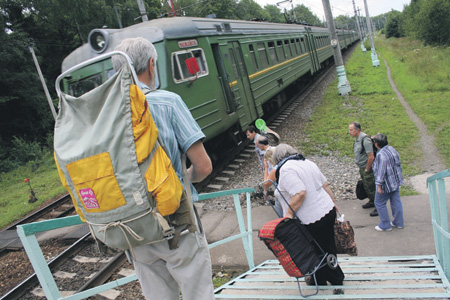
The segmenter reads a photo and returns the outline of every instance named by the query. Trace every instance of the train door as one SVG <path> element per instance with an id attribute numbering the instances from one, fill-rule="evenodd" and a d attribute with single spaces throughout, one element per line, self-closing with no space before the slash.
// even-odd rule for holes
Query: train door
<path id="1" fill-rule="evenodd" d="M 317 52 L 317 44 L 315 40 L 315 38 L 311 31 L 311 28 L 307 27 L 305 27 L 305 28 L 307 32 L 307 38 L 306 38 L 308 50 L 310 54 L 312 68 L 311 69 L 311 73 L 313 74 L 319 70 L 320 68 L 320 64 Z"/>
<path id="2" fill-rule="evenodd" d="M 220 45 L 220 53 L 223 60 L 223 64 L 228 80 L 228 85 L 224 88 L 228 88 L 236 106 L 236 111 L 238 114 L 241 127 L 244 130 L 258 117 L 257 114 L 251 89 L 250 83 L 244 62 L 240 44 L 236 41 L 231 41 L 224 45 Z"/>

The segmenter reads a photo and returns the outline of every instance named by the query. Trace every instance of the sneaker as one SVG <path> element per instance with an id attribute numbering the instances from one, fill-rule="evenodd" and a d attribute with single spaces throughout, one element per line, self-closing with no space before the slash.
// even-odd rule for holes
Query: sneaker
<path id="1" fill-rule="evenodd" d="M 376 227 L 375 225 L 375 230 L 378 231 L 382 232 L 385 231 L 391 231 L 392 229 L 393 228 L 386 229 L 382 229 L 377 225 Z"/>
<path id="2" fill-rule="evenodd" d="M 379 216 L 378 215 L 377 209 L 374 209 L 370 214 L 371 217 Z"/>
<path id="3" fill-rule="evenodd" d="M 370 202 L 367 203 L 363 205 L 362 204 L 362 208 L 366 209 L 369 208 L 375 207 L 374 203 Z"/>
<path id="4" fill-rule="evenodd" d="M 392 227 L 400 229 L 403 229 L 405 227 L 399 226 L 394 225 L 392 222 L 390 223 Z"/>

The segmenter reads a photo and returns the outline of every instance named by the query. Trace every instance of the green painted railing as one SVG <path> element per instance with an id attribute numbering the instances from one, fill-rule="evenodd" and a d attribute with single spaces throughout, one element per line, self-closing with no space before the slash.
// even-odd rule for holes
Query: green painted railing
<path id="1" fill-rule="evenodd" d="M 432 222 L 435 244 L 436 254 L 447 278 L 450 279 L 450 237 L 448 221 L 447 201 L 446 198 L 445 183 L 444 179 L 450 176 L 450 169 L 448 169 L 427 178 L 427 184 L 429 192 L 430 206 L 431 210 Z"/>
<path id="2" fill-rule="evenodd" d="M 45 294 L 47 299 L 52 300 L 77 300 L 86 298 L 116 287 L 126 284 L 137 279 L 136 274 L 131 275 L 87 290 L 79 293 L 76 293 L 66 297 L 62 297 L 54 278 L 50 270 L 37 240 L 36 235 L 38 233 L 70 226 L 78 225 L 83 223 L 78 216 L 70 216 L 70 217 L 48 220 L 17 226 L 17 231 L 20 238 Z M 252 245 L 251 207 L 250 194 L 256 191 L 252 188 L 247 188 L 233 190 L 223 191 L 199 195 L 199 201 L 220 197 L 232 195 L 233 197 L 238 222 L 240 230 L 240 234 L 232 236 L 208 245 L 209 249 L 225 244 L 241 237 L 248 262 L 249 269 L 254 268 L 253 243 Z M 246 227 L 239 198 L 239 194 L 246 194 L 247 229 Z"/>

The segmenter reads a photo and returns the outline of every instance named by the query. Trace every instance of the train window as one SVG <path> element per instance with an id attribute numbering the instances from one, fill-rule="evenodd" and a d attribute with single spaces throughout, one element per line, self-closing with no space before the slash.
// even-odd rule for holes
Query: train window
<path id="1" fill-rule="evenodd" d="M 234 73 L 235 79 L 239 78 L 239 75 L 237 67 L 236 60 L 234 53 L 233 48 L 229 48 L 229 52 L 231 60 Z"/>
<path id="2" fill-rule="evenodd" d="M 68 87 L 68 94 L 69 94 L 75 97 L 78 97 L 92 90 L 97 87 L 103 83 L 102 79 L 102 75 L 103 74 L 99 73 L 92 76 L 84 78 L 80 80 L 77 80 L 73 82 L 69 82 Z"/>
<path id="3" fill-rule="evenodd" d="M 292 39 L 290 41 L 290 46 L 293 58 L 294 57 L 296 56 L 296 50 L 295 41 L 296 40 Z"/>
<path id="4" fill-rule="evenodd" d="M 298 38 L 295 40 L 296 51 L 297 55 L 300 55 L 302 53 L 300 41 Z"/>
<path id="5" fill-rule="evenodd" d="M 292 58 L 292 54 L 291 49 L 289 44 L 289 40 L 284 40 L 285 47 L 287 58 L 288 59 Z"/>
<path id="6" fill-rule="evenodd" d="M 256 58 L 256 54 L 254 50 L 254 48 L 252 44 L 250 44 L 249 47 L 250 54 L 255 68 L 255 70 L 259 70 L 259 66 Z"/>
<path id="7" fill-rule="evenodd" d="M 190 50 L 181 51 L 172 53 L 172 70 L 174 81 L 178 83 L 186 81 L 191 80 L 196 77 L 202 77 L 208 75 L 208 69 L 206 61 L 204 54 L 203 49 L 188 49 Z M 193 57 L 196 59 L 200 71 L 195 74 L 191 74 L 185 62 L 188 59 Z"/>
<path id="8" fill-rule="evenodd" d="M 301 38 L 300 41 L 302 52 L 306 53 L 307 52 L 306 49 L 304 38 Z"/>
<path id="9" fill-rule="evenodd" d="M 286 59 L 285 52 L 283 46 L 282 41 L 277 41 L 277 47 L 280 59 L 280 61 L 284 61 Z"/>
<path id="10" fill-rule="evenodd" d="M 269 65 L 267 54 L 266 50 L 265 45 L 264 43 L 258 43 L 257 46 L 259 56 L 261 64 L 262 64 L 262 68 L 267 68 Z"/>
<path id="11" fill-rule="evenodd" d="M 268 46 L 271 59 L 272 63 L 274 64 L 278 62 L 276 54 L 275 45 L 275 43 L 273 42 L 268 42 Z"/>

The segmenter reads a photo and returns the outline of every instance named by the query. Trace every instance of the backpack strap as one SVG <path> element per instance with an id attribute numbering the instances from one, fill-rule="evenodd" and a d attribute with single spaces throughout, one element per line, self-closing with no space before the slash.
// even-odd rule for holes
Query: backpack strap
<path id="1" fill-rule="evenodd" d="M 193 232 L 197 231 L 201 226 L 199 218 L 193 205 L 191 188 L 186 165 L 186 155 L 184 154 L 181 156 L 182 172 L 184 191 L 181 198 L 180 204 L 180 208 L 172 215 L 167 217 L 167 218 L 171 224 L 175 225 L 175 231 L 172 239 L 169 240 L 169 249 L 176 249 L 178 246 L 178 241 L 181 235 L 187 232 L 185 231 Z M 159 136 L 158 137 L 158 141 L 160 145 L 166 153 L 169 153 L 166 148 Z M 143 87 L 142 90 L 145 96 L 148 94 L 153 91 L 146 87 Z M 167 155 L 170 158 L 171 157 Z"/>
<path id="2" fill-rule="evenodd" d="M 361 142 L 361 150 L 360 154 L 363 154 L 365 152 L 364 141 L 364 140 L 366 137 L 369 138 L 366 134 L 362 139 Z"/>

